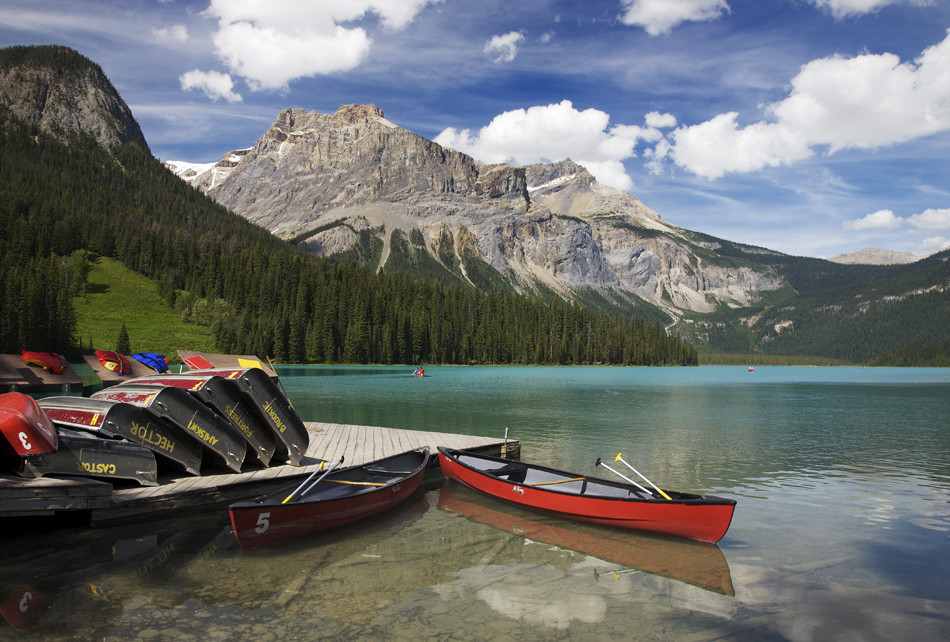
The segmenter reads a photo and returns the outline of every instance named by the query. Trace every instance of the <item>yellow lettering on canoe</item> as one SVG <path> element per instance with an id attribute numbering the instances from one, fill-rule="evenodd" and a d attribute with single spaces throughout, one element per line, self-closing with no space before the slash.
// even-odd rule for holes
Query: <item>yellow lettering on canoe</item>
<path id="1" fill-rule="evenodd" d="M 262 407 L 265 411 L 273 423 L 275 428 L 281 433 L 285 433 L 286 426 L 280 418 L 279 414 L 274 410 L 273 403 L 277 400 L 272 398 L 272 400 L 263 405 Z"/>
<path id="2" fill-rule="evenodd" d="M 157 448 L 165 452 L 173 453 L 175 445 L 175 443 L 157 432 L 148 424 L 144 425 L 139 424 L 133 421 L 131 425 L 131 433 L 143 443 Z"/>
<path id="3" fill-rule="evenodd" d="M 216 445 L 219 439 L 204 429 L 194 421 L 193 417 L 189 422 L 187 428 L 188 430 L 197 436 L 203 441 L 213 446 Z"/>
<path id="4" fill-rule="evenodd" d="M 253 433 L 249 424 L 241 418 L 240 412 L 239 414 L 236 408 L 229 406 L 225 406 L 226 415 L 241 431 L 246 437 L 253 437 Z"/>
<path id="5" fill-rule="evenodd" d="M 113 464 L 89 462 L 80 461 L 77 462 L 79 472 L 84 472 L 94 474 L 99 474 L 114 475 L 116 472 L 116 466 Z"/>

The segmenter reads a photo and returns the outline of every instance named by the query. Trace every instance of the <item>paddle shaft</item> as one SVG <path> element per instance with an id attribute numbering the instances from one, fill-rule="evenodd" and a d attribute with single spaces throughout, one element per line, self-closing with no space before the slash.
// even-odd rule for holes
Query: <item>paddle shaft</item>
<path id="1" fill-rule="evenodd" d="M 641 486 L 629 478 L 610 467 L 602 462 L 598 463 L 620 477 L 640 490 L 648 494 L 651 494 L 649 490 Z"/>
<path id="2" fill-rule="evenodd" d="M 537 486 L 557 484 L 579 481 L 585 481 L 587 477 L 575 477 L 577 478 L 572 478 L 557 480 L 548 481 L 525 484 L 527 486 Z"/>
<path id="3" fill-rule="evenodd" d="M 304 493 L 300 493 L 301 489 L 309 483 L 311 479 L 312 479 L 322 471 L 319 469 L 315 471 L 296 488 L 282 503 L 287 503 Z M 314 483 L 314 485 L 321 480 L 335 468 L 339 465 L 343 463 L 344 459 L 342 456 L 341 459 L 324 472 L 322 476 Z M 308 490 L 303 492 L 309 491 L 312 485 L 306 489 Z"/>
<path id="4" fill-rule="evenodd" d="M 666 499 L 671 501 L 671 498 L 662 490 L 631 465 L 622 458 L 619 453 L 616 460 L 623 463 L 634 472 L 641 478 L 649 484 L 662 496 Z"/>

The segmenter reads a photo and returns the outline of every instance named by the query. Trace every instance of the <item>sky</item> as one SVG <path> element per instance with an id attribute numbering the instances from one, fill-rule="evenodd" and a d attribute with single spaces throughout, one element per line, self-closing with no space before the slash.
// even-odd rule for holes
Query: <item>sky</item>
<path id="1" fill-rule="evenodd" d="M 924 255 L 950 246 L 950 0 L 0 0 L 0 47 L 22 44 L 69 45 L 101 66 L 137 119 L 154 155 L 164 161 L 214 162 L 231 150 L 251 147 L 286 107 L 332 113 L 342 104 L 375 104 L 393 123 L 485 162 L 536 163 L 571 159 L 585 166 L 600 182 L 630 192 L 674 226 L 801 256 L 826 257 L 872 247 Z"/>

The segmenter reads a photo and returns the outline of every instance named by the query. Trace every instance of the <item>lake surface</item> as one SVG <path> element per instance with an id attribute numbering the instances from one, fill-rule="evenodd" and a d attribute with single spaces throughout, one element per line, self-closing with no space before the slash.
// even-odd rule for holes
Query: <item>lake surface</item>
<path id="1" fill-rule="evenodd" d="M 507 507 L 435 477 L 416 500 L 374 522 L 245 553 L 236 546 L 224 512 L 147 525 L 18 534 L 6 523 L 0 536 L 0 597 L 25 584 L 51 607 L 22 632 L 0 620 L 0 639 L 45 640 L 87 639 L 278 640 L 310 639 L 605 640 L 853 640 L 950 640 L 950 369 L 785 368 L 781 367 L 579 368 L 430 367 L 422 380 L 405 367 L 296 367 L 278 369 L 289 397 L 305 420 L 496 436 L 520 440 L 523 459 L 583 474 L 612 477 L 596 460 L 611 462 L 617 453 L 662 487 L 734 497 L 738 503 L 731 529 L 718 546 L 586 526 Z"/>

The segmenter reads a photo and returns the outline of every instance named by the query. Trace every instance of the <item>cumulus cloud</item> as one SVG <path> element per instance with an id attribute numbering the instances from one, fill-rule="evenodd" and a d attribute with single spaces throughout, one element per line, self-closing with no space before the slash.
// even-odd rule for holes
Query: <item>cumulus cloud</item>
<path id="1" fill-rule="evenodd" d="M 188 37 L 186 26 L 178 24 L 167 28 L 153 28 L 152 33 L 154 38 L 158 41 L 164 43 L 179 43 L 187 41 Z"/>
<path id="2" fill-rule="evenodd" d="M 843 222 L 844 229 L 863 230 L 882 230 L 893 229 L 901 226 L 904 222 L 903 218 L 895 216 L 894 212 L 890 210 L 884 209 L 867 215 L 862 218 Z"/>
<path id="3" fill-rule="evenodd" d="M 223 99 L 230 103 L 242 102 L 242 97 L 234 91 L 233 81 L 230 75 L 214 71 L 202 71 L 195 69 L 182 74 L 179 79 L 182 90 L 186 91 L 197 89 L 204 91 L 207 96 L 213 100 Z"/>
<path id="4" fill-rule="evenodd" d="M 811 156 L 814 147 L 825 147 L 831 153 L 847 148 L 871 149 L 900 143 L 950 129 L 950 35 L 925 51 L 912 63 L 904 63 L 894 54 L 865 54 L 849 58 L 838 56 L 814 60 L 806 64 L 792 81 L 788 97 L 767 107 L 766 111 L 773 119 L 739 127 L 737 112 L 721 114 L 704 123 L 677 129 L 671 135 L 674 142 L 670 155 L 677 164 L 702 177 L 718 178 L 729 172 L 753 172 L 765 167 L 795 162 Z"/>
<path id="5" fill-rule="evenodd" d="M 486 163 L 511 162 L 518 165 L 556 161 L 569 158 L 588 169 L 600 182 L 621 189 L 630 189 L 633 184 L 623 165 L 623 160 L 635 156 L 635 147 L 639 141 L 662 141 L 663 135 L 657 127 L 628 125 L 609 126 L 609 114 L 592 108 L 581 111 L 575 109 L 571 101 L 565 100 L 560 103 L 515 110 L 502 113 L 477 132 L 447 128 L 434 139 L 439 144 L 464 152 Z M 667 124 L 670 118 L 661 118 Z"/>
<path id="6" fill-rule="evenodd" d="M 518 49 L 518 44 L 524 40 L 524 35 L 519 32 L 513 31 L 502 35 L 497 35 L 491 38 L 486 44 L 484 48 L 484 53 L 490 56 L 494 63 L 512 62 L 517 55 Z"/>
<path id="7" fill-rule="evenodd" d="M 427 5 L 440 0 L 280 0 L 212 0 L 206 14 L 218 19 L 218 29 L 212 38 L 219 56 L 232 73 L 242 77 L 253 90 L 285 89 L 290 81 L 298 78 L 347 71 L 359 65 L 369 52 L 373 40 L 364 28 L 348 24 L 372 14 L 378 17 L 385 28 L 400 29 L 408 25 L 419 11 Z"/>
<path id="8" fill-rule="evenodd" d="M 620 0 L 625 10 L 620 19 L 624 24 L 643 27 L 649 35 L 656 36 L 670 33 L 673 28 L 686 21 L 710 21 L 731 10 L 725 0 Z"/>
<path id="9" fill-rule="evenodd" d="M 908 226 L 925 233 L 938 233 L 938 235 L 930 236 L 920 241 L 917 247 L 917 253 L 927 255 L 950 247 L 950 239 L 942 233 L 950 233 L 950 208 L 938 209 L 929 208 L 924 211 L 906 218 L 898 217 L 890 210 L 884 209 L 867 215 L 862 218 L 843 222 L 844 229 L 867 232 L 876 232 L 889 231 Z"/>
<path id="10" fill-rule="evenodd" d="M 919 229 L 934 232 L 950 232 L 950 207 L 943 209 L 928 209 L 921 213 L 912 215 L 908 220 L 909 224 Z"/>

